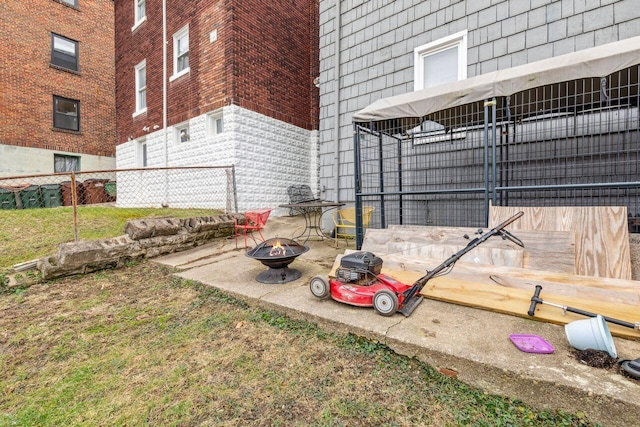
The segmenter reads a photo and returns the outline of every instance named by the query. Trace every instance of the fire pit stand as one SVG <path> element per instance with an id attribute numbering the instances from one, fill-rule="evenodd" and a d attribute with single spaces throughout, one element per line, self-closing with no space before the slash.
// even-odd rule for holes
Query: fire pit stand
<path id="1" fill-rule="evenodd" d="M 296 280 L 301 277 L 302 273 L 297 270 L 289 268 L 288 265 L 294 261 L 296 257 L 308 251 L 309 247 L 298 243 L 290 239 L 282 238 L 271 238 L 261 243 L 254 248 L 246 252 L 247 257 L 258 260 L 269 269 L 260 273 L 256 278 L 257 282 L 268 284 L 278 284 L 285 283 Z"/>

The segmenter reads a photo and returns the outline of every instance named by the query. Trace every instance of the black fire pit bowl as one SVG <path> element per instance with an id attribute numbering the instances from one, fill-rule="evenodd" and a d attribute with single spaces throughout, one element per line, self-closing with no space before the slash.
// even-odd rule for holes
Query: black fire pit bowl
<path id="1" fill-rule="evenodd" d="M 271 238 L 259 244 L 255 247 L 245 253 L 246 256 L 259 261 L 264 265 L 268 267 L 268 270 L 261 272 L 256 278 L 257 282 L 268 284 L 278 284 L 285 283 L 296 280 L 301 277 L 301 272 L 297 270 L 288 268 L 288 265 L 292 263 L 296 257 L 308 251 L 309 247 L 298 243 L 290 239 L 282 238 Z"/>

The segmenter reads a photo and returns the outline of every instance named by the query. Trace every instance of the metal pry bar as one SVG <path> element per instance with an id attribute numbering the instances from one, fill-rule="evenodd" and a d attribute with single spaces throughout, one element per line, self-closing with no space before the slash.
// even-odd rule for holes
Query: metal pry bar
<path id="1" fill-rule="evenodd" d="M 563 316 L 567 311 L 589 317 L 596 317 L 597 314 L 589 312 L 579 309 L 546 301 L 540 298 L 540 293 L 542 289 L 542 285 L 536 285 L 534 294 L 531 298 L 531 304 L 527 315 L 534 317 L 536 306 L 539 304 L 549 305 L 563 310 Z M 606 316 L 602 316 L 605 321 L 625 327 L 637 330 L 640 330 L 640 322 L 632 323 L 617 319 L 611 318 Z"/>

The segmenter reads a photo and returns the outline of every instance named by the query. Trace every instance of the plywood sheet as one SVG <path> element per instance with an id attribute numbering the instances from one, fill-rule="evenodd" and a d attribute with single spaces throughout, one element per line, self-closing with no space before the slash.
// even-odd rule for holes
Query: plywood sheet
<path id="1" fill-rule="evenodd" d="M 463 280 L 448 276 L 431 279 L 423 289 L 421 294 L 429 298 L 483 309 L 563 325 L 576 320 L 584 319 L 586 317 L 569 312 L 563 313 L 562 309 L 543 304 L 537 305 L 534 317 L 528 316 L 532 293 L 526 290 L 483 284 L 476 281 Z M 546 293 L 543 288 L 540 296 L 543 300 L 572 307 L 632 323 L 640 322 L 640 311 L 637 306 L 590 300 Z M 640 331 L 609 323 L 608 325 L 613 335 L 626 338 L 640 339 Z M 383 272 L 401 281 L 411 283 L 420 277 L 420 273 L 390 270 L 383 267 Z"/>
<path id="2" fill-rule="evenodd" d="M 575 256 L 576 274 L 590 276 L 628 279 L 632 279 L 629 244 L 629 236 L 627 222 L 627 207 L 499 207 L 491 206 L 490 211 L 489 226 L 493 227 L 518 212 L 523 211 L 525 215 L 508 227 L 510 231 L 527 230 L 560 231 L 574 232 L 575 237 Z"/>
<path id="3" fill-rule="evenodd" d="M 514 234 L 526 244 L 524 248 L 497 237 L 488 240 L 464 256 L 465 261 L 475 263 L 548 270 L 575 274 L 575 241 L 573 233 L 567 232 L 522 231 Z M 462 236 L 474 237 L 477 229 L 462 227 L 398 226 L 391 225 L 388 229 L 367 229 L 364 239 L 362 249 L 376 253 L 392 253 L 444 260 L 464 247 L 469 241 Z"/>

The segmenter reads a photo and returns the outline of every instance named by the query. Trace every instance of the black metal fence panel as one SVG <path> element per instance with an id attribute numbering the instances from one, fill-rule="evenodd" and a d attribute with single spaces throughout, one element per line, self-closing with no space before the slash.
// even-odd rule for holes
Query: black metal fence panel
<path id="1" fill-rule="evenodd" d="M 630 231 L 635 232 L 640 222 L 640 173 L 639 66 L 634 66 L 602 78 L 588 78 L 554 84 L 445 110 L 419 118 L 407 118 L 355 124 L 354 140 L 356 181 L 356 208 L 367 205 L 375 208 L 370 227 L 384 228 L 391 224 L 454 226 L 487 226 L 489 204 L 510 206 L 627 206 Z M 360 226 L 356 232 L 359 248 L 364 230 Z"/>

